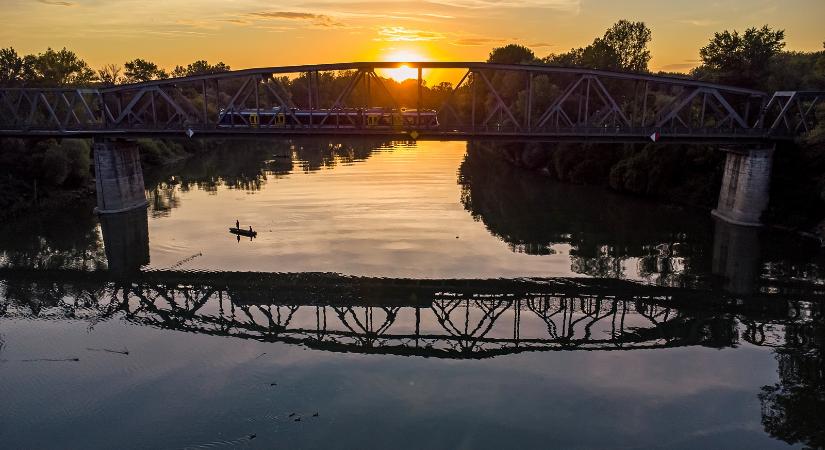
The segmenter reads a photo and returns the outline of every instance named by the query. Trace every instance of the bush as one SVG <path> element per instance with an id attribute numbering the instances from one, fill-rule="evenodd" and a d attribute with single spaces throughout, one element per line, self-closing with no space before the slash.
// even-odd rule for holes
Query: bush
<path id="1" fill-rule="evenodd" d="M 68 159 L 68 173 L 64 184 L 74 187 L 79 186 L 88 181 L 91 176 L 90 170 L 91 160 L 90 154 L 91 154 L 89 142 L 85 140 L 77 140 L 73 139 L 63 141 L 60 146 Z"/>
<path id="2" fill-rule="evenodd" d="M 147 167 L 162 165 L 180 158 L 186 153 L 184 146 L 176 142 L 163 140 L 149 139 L 140 139 L 137 141 L 143 165 Z"/>
<path id="3" fill-rule="evenodd" d="M 70 169 L 70 161 L 67 155 L 55 141 L 51 140 L 44 143 L 45 151 L 42 158 L 41 167 L 41 179 L 49 185 L 58 186 L 62 185 L 68 176 Z"/>

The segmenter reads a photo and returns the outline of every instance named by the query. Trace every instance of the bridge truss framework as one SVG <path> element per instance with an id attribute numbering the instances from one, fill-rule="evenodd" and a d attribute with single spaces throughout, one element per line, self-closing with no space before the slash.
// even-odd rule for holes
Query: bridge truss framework
<path id="1" fill-rule="evenodd" d="M 698 141 L 759 140 L 787 137 L 809 130 L 815 125 L 816 107 L 825 97 L 825 92 L 778 92 L 769 98 L 764 92 L 672 77 L 532 65 L 508 65 L 472 62 L 365 62 L 261 68 L 98 88 L 0 88 L 0 136 L 106 136 L 202 134 L 215 135 L 270 134 L 293 135 L 386 135 L 440 138 L 528 137 L 558 139 L 646 140 L 655 132 L 664 139 Z M 417 120 L 401 122 L 388 127 L 378 127 L 356 122 L 345 112 L 379 106 L 391 109 L 414 108 Z M 407 66 L 418 71 L 414 100 L 397 99 L 377 71 Z M 463 75 L 437 98 L 424 90 L 423 70 L 452 70 Z M 437 111 L 437 121 L 422 119 L 421 112 L 427 108 Z M 302 91 L 290 90 L 286 84 L 296 79 L 301 81 Z M 261 119 L 256 123 L 250 122 L 250 112 Z M 283 113 L 264 115 L 275 108 Z M 309 119 L 296 117 L 299 110 Z"/>

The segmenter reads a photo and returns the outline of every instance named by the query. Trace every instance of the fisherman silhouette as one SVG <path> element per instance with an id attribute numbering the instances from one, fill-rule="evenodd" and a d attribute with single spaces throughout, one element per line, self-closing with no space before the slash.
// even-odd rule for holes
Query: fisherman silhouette
<path id="1" fill-rule="evenodd" d="M 239 229 L 239 220 L 236 219 L 236 229 Z"/>

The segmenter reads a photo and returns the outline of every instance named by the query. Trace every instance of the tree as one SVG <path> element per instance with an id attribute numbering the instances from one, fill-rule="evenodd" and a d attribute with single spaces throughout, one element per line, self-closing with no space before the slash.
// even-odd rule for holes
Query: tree
<path id="1" fill-rule="evenodd" d="M 619 71 L 626 70 L 622 65 L 621 58 L 616 49 L 604 40 L 598 38 L 591 44 L 580 51 L 580 60 L 578 65 L 594 69 Z"/>
<path id="2" fill-rule="evenodd" d="M 211 65 L 205 60 L 199 60 L 190 64 L 186 67 L 180 66 L 176 66 L 172 73 L 172 77 L 183 77 L 200 75 L 227 72 L 231 70 L 229 66 L 222 62 L 218 62 L 216 65 Z"/>
<path id="3" fill-rule="evenodd" d="M 132 83 L 143 82 L 158 79 L 168 78 L 168 74 L 154 63 L 141 59 L 135 59 L 124 64 L 125 71 L 124 76 L 125 82 Z"/>
<path id="4" fill-rule="evenodd" d="M 24 77 L 34 77 L 25 81 L 33 81 L 45 85 L 86 85 L 96 81 L 97 77 L 94 71 L 81 59 L 73 52 L 64 48 L 58 51 L 48 48 L 45 52 L 37 55 L 27 55 L 22 62 L 24 66 L 30 65 L 32 74 L 24 74 Z"/>
<path id="5" fill-rule="evenodd" d="M 97 71 L 98 77 L 101 83 L 108 85 L 114 85 L 119 83 L 123 81 L 123 77 L 120 76 L 121 71 L 121 67 L 115 64 L 108 64 L 103 67 Z"/>
<path id="6" fill-rule="evenodd" d="M 825 79 L 825 50 L 824 50 L 820 52 L 820 55 L 816 66 L 817 68 L 817 75 L 822 78 Z M 825 42 L 823 42 L 823 49 L 825 49 Z"/>
<path id="7" fill-rule="evenodd" d="M 68 156 L 53 139 L 39 145 L 45 147 L 42 161 L 40 174 L 43 181 L 50 185 L 57 186 L 61 185 L 67 178 L 69 174 L 70 161 Z"/>
<path id="8" fill-rule="evenodd" d="M 90 154 L 91 152 L 89 141 L 77 139 L 66 139 L 61 142 L 60 147 L 65 154 L 68 160 L 68 170 L 66 179 L 64 183 L 73 186 L 79 186 L 91 178 L 90 170 L 91 160 Z"/>
<path id="9" fill-rule="evenodd" d="M 557 55 L 550 55 L 542 60 L 546 64 L 573 67 L 584 67 L 594 69 L 622 71 L 648 72 L 648 63 L 651 57 L 650 52 L 647 47 L 652 38 L 652 33 L 643 22 L 632 22 L 625 20 L 620 20 L 607 30 L 602 38 L 597 38 L 589 45 L 585 47 L 572 49 L 568 52 Z"/>
<path id="10" fill-rule="evenodd" d="M 609 70 L 621 70 L 621 65 L 620 58 L 616 51 L 602 39 L 596 38 L 593 43 L 584 48 L 572 49 L 568 52 L 557 55 L 550 55 L 542 60 L 545 64 L 569 67 L 584 67 L 592 69 Z"/>
<path id="11" fill-rule="evenodd" d="M 694 73 L 697 77 L 713 81 L 755 88 L 761 86 L 767 76 L 770 62 L 785 46 L 785 35 L 784 30 L 773 30 L 766 25 L 759 29 L 750 27 L 742 35 L 737 31 L 729 31 L 717 32 L 707 45 L 700 50 L 702 64 Z"/>
<path id="12" fill-rule="evenodd" d="M 9 85 L 21 82 L 24 71 L 24 61 L 12 47 L 0 49 L 0 85 Z"/>
<path id="13" fill-rule="evenodd" d="M 613 49 L 618 59 L 619 70 L 639 72 L 647 72 L 651 54 L 647 47 L 652 39 L 652 31 L 642 22 L 632 22 L 625 20 L 620 20 L 606 31 L 602 40 L 604 44 Z"/>
<path id="14" fill-rule="evenodd" d="M 808 448 L 825 448 L 825 429 L 822 425 L 825 414 L 825 359 L 823 355 L 823 345 L 825 345 L 825 330 L 820 319 L 809 322 L 793 323 L 785 326 L 785 345 L 775 350 L 775 356 L 778 363 L 779 382 L 773 385 L 763 386 L 758 396 L 761 404 L 762 423 L 766 432 L 772 436 L 789 444 L 803 444 Z"/>
<path id="15" fill-rule="evenodd" d="M 536 60 L 535 54 L 528 48 L 518 44 L 509 44 L 505 46 L 493 49 L 490 54 L 488 60 L 489 63 L 507 64 L 530 64 L 535 62 Z"/>

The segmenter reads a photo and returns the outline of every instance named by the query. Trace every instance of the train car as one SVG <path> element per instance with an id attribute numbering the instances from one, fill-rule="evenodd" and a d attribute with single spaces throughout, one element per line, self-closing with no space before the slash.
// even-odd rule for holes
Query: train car
<path id="1" fill-rule="evenodd" d="M 288 109 L 274 107 L 270 109 L 245 109 L 234 111 L 222 109 L 219 113 L 218 126 L 224 128 L 302 128 L 307 127 L 322 128 L 369 129 L 432 129 L 438 127 L 438 119 L 436 110 L 397 109 L 385 108 L 349 108 L 332 110 L 328 109 L 309 110 L 296 108 Z"/>

